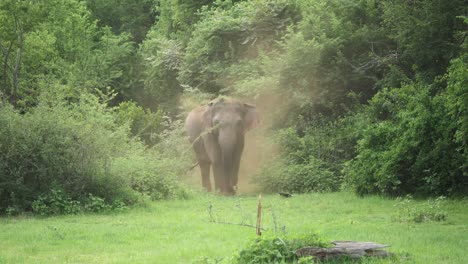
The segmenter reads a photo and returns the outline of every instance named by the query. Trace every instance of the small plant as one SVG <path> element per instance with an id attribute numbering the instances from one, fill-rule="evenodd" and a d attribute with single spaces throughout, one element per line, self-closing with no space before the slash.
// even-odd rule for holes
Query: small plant
<path id="1" fill-rule="evenodd" d="M 101 212 L 106 211 L 111 209 L 111 206 L 105 202 L 105 200 L 99 197 L 89 194 L 88 198 L 84 206 L 84 208 L 86 211 L 93 212 Z"/>
<path id="2" fill-rule="evenodd" d="M 71 214 L 77 214 L 83 212 L 91 212 L 95 213 L 104 212 L 111 210 L 122 211 L 127 208 L 127 204 L 123 201 L 119 199 L 114 200 L 111 205 L 102 198 L 89 193 L 87 198 L 81 201 L 75 200 L 71 198 L 62 190 L 57 188 L 52 188 L 49 192 L 39 196 L 32 204 L 32 209 L 34 213 L 44 216 L 48 215 Z M 12 206 L 10 210 L 14 214 L 14 208 Z"/>
<path id="3" fill-rule="evenodd" d="M 34 212 L 40 215 L 71 214 L 75 214 L 82 211 L 81 205 L 79 201 L 73 200 L 61 189 L 54 188 L 49 192 L 39 196 L 32 204 L 33 213 Z"/>
<path id="4" fill-rule="evenodd" d="M 299 259 L 297 263 L 300 264 L 305 264 L 316 263 L 313 256 L 309 256 L 307 257 L 303 257 Z"/>
<path id="5" fill-rule="evenodd" d="M 299 236 L 266 238 L 262 237 L 251 241 L 247 248 L 240 251 L 239 255 L 237 259 L 237 263 L 286 263 L 298 261 L 298 256 L 294 253 L 299 249 L 306 246 L 323 247 L 328 247 L 330 245 L 314 233 Z"/>
<path id="6" fill-rule="evenodd" d="M 409 195 L 404 198 L 398 198 L 395 207 L 397 208 L 397 212 L 395 216 L 394 215 L 394 220 L 400 222 L 409 222 L 420 223 L 430 221 L 445 221 L 447 217 L 447 213 L 442 210 L 441 206 L 446 197 L 442 196 L 434 199 L 427 200 L 424 204 L 417 206 L 414 201 L 410 195 Z"/>

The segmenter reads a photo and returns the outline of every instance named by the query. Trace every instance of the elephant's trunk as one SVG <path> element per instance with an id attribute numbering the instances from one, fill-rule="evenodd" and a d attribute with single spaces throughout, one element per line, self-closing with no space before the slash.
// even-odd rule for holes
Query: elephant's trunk
<path id="1" fill-rule="evenodd" d="M 219 143 L 221 151 L 224 170 L 224 184 L 225 192 L 233 192 L 231 184 L 234 171 L 237 171 L 234 167 L 236 163 L 235 160 L 236 154 L 238 151 L 239 146 L 238 141 L 239 136 L 231 129 L 222 129 L 219 134 Z"/>

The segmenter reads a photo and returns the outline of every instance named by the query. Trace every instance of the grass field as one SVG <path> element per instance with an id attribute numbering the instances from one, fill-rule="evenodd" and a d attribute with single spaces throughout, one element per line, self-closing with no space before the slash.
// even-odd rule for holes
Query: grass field
<path id="1" fill-rule="evenodd" d="M 213 219 L 219 222 L 255 224 L 257 198 L 253 196 L 224 197 L 205 194 L 200 194 L 189 200 L 154 202 L 145 207 L 129 209 L 124 212 L 92 215 L 72 215 L 43 218 L 26 216 L 18 217 L 6 217 L 0 219 L 0 263 L 204 263 L 204 259 L 208 259 L 212 263 L 222 259 L 226 263 L 255 236 L 255 229 L 243 226 L 210 222 L 210 208 Z M 301 233 L 315 231 L 330 240 L 345 240 L 372 241 L 391 245 L 389 250 L 397 254 L 396 259 L 381 261 L 364 261 L 367 263 L 467 263 L 468 257 L 466 246 L 468 239 L 468 200 L 456 201 L 444 201 L 441 209 L 447 213 L 447 221 L 417 223 L 394 221 L 397 212 L 396 201 L 377 197 L 359 198 L 349 193 L 332 193 L 320 194 L 297 195 L 291 198 L 283 198 L 278 195 L 268 195 L 263 197 L 263 224 L 268 230 L 263 234 L 280 236 L 284 233 Z M 406 206 L 415 207 L 422 205 L 425 201 L 412 201 Z"/>

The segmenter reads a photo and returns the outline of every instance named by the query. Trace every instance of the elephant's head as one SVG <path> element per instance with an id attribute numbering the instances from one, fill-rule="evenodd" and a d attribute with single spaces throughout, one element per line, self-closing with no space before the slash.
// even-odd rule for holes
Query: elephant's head
<path id="1" fill-rule="evenodd" d="M 237 185 L 238 174 L 240 159 L 244 146 L 244 136 L 247 131 L 257 126 L 259 119 L 255 106 L 241 102 L 237 100 L 228 98 L 218 98 L 209 103 L 202 117 L 205 130 L 210 133 L 213 141 L 215 150 L 218 160 L 212 163 L 220 162 L 221 176 L 215 174 L 214 177 L 220 177 L 218 181 L 223 182 L 222 186 L 217 186 L 224 192 L 230 193 L 233 192 L 233 187 Z M 213 164 L 214 168 L 217 165 Z"/>

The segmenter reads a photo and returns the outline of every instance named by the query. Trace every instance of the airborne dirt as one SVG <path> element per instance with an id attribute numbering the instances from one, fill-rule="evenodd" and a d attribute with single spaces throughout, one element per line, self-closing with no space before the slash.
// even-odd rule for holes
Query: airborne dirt
<path id="1" fill-rule="evenodd" d="M 241 160 L 237 193 L 240 194 L 252 194 L 258 192 L 255 184 L 251 181 L 253 176 L 261 171 L 262 167 L 272 160 L 278 152 L 278 148 L 269 133 L 277 120 L 282 119 L 287 112 L 287 100 L 279 94 L 262 94 L 254 98 L 232 96 L 243 102 L 254 104 L 257 108 L 260 118 L 260 122 L 257 127 L 247 132 L 245 138 L 245 146 Z M 196 188 L 201 188 L 201 183 L 200 168 L 197 166 L 189 172 L 189 176 L 185 181 Z M 182 107 L 187 110 L 192 108 L 197 105 L 193 102 L 191 98 L 185 98 Z M 214 183 L 212 171 L 211 173 L 211 182 Z M 199 103 L 205 103 L 209 101 L 206 97 L 204 101 Z M 196 162 L 194 157 L 194 163 Z"/>
<path id="2" fill-rule="evenodd" d="M 276 118 L 280 117 L 284 111 L 282 106 L 285 101 L 281 102 L 281 96 L 277 95 L 263 95 L 254 100 L 244 99 L 244 101 L 255 104 L 260 116 L 260 123 L 258 127 L 250 131 L 246 135 L 246 142 L 241 162 L 240 169 L 238 187 L 238 194 L 251 193 L 256 191 L 255 185 L 251 181 L 252 177 L 256 174 L 260 172 L 261 168 L 271 161 L 278 152 L 278 148 L 272 138 L 268 136 L 268 132 L 274 124 Z"/>

